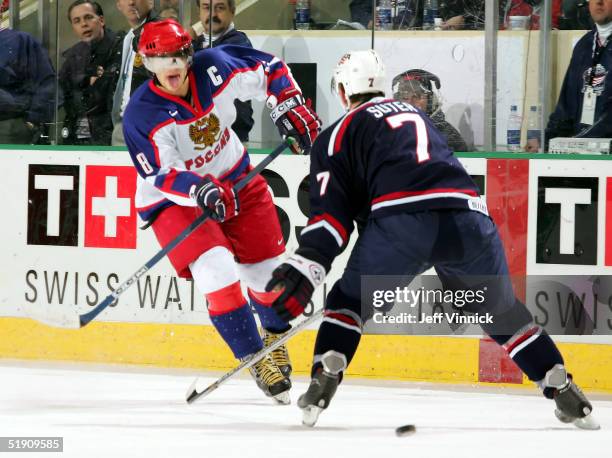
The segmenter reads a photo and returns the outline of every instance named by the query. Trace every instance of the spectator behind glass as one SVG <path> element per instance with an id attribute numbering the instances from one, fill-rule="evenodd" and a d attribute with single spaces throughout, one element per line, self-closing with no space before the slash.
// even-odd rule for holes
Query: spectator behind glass
<path id="1" fill-rule="evenodd" d="M 610 45 L 610 34 L 612 30 L 612 0 L 589 0 L 589 10 L 596 27 L 581 38 L 574 47 L 571 59 L 563 83 L 556 108 L 550 116 L 546 131 L 547 144 L 549 139 L 557 137 L 575 137 L 612 138 L 612 45 Z"/>
<path id="2" fill-rule="evenodd" d="M 137 47 L 143 25 L 148 22 L 157 20 L 157 14 L 153 9 L 153 0 L 116 0 L 116 8 L 124 15 L 131 29 L 123 36 L 122 49 L 122 57 L 118 81 L 113 95 L 112 112 L 113 129 L 112 138 L 112 146 L 125 146 L 122 118 L 131 94 L 143 83 L 148 80 L 150 76 L 137 52 Z"/>
<path id="3" fill-rule="evenodd" d="M 372 0 L 352 0 L 349 5 L 351 17 L 351 22 L 357 22 L 361 24 L 367 28 L 371 27 L 372 13 Z"/>
<path id="4" fill-rule="evenodd" d="M 236 8 L 236 0 L 212 0 L 213 9 L 212 20 L 212 46 L 227 45 L 237 45 L 252 48 L 252 44 L 245 33 L 236 30 L 233 21 Z M 193 41 L 194 52 L 209 47 L 210 11 L 210 0 L 196 0 L 200 13 L 200 21 L 192 26 L 192 35 L 196 35 Z M 250 101 L 243 102 L 235 99 L 234 103 L 236 110 L 236 120 L 232 127 L 242 142 L 248 141 L 250 132 L 254 124 L 252 106 Z"/>
<path id="5" fill-rule="evenodd" d="M 179 0 L 161 0 L 159 7 L 160 8 L 159 17 L 161 19 L 171 18 L 178 21 L 179 11 Z"/>
<path id="6" fill-rule="evenodd" d="M 0 144 L 28 144 L 47 143 L 48 124 L 52 122 L 55 108 L 55 73 L 47 53 L 36 39 L 27 33 L 8 29 L 0 29 Z"/>
<path id="7" fill-rule="evenodd" d="M 425 112 L 431 119 L 437 129 L 447 137 L 449 146 L 454 151 L 459 151 L 464 152 L 469 150 L 466 143 L 459 132 L 445 119 L 445 115 L 441 108 L 441 99 L 438 92 L 441 86 L 439 78 L 435 75 L 427 71 L 420 69 L 412 69 L 398 75 L 393 79 L 392 84 L 393 97 L 398 100 L 404 101 Z"/>
<path id="8" fill-rule="evenodd" d="M 506 4 L 505 8 L 506 10 L 503 24 L 505 28 L 509 28 L 509 16 L 529 16 L 529 24 L 527 28 L 533 30 L 539 30 L 540 26 L 540 12 L 544 2 L 543 0 L 509 0 Z M 552 0 L 552 11 L 551 24 L 553 29 L 559 29 L 561 13 L 561 6 L 562 0 Z"/>
<path id="9" fill-rule="evenodd" d="M 563 30 L 582 30 L 584 29 L 589 30 L 595 26 L 588 10 L 588 0 L 562 0 L 561 16 L 559 22 L 559 28 Z"/>
<path id="10" fill-rule="evenodd" d="M 68 19 L 72 26 L 73 31 L 80 41 L 62 54 L 65 60 L 59 74 L 59 82 L 64 94 L 64 108 L 66 113 L 62 133 L 63 142 L 67 144 L 110 145 L 113 127 L 111 117 L 112 99 L 121 63 L 122 37 L 105 26 L 103 10 L 97 2 L 88 0 L 75 0 L 68 9 Z"/>
<path id="11" fill-rule="evenodd" d="M 440 15 L 443 20 L 442 27 L 443 30 L 457 30 L 461 29 L 472 30 L 483 30 L 485 25 L 485 0 L 442 0 L 440 3 Z M 505 16 L 505 9 L 512 0 L 499 0 L 499 8 L 500 26 L 503 26 L 503 19 Z M 524 0 L 515 0 L 519 2 Z"/>

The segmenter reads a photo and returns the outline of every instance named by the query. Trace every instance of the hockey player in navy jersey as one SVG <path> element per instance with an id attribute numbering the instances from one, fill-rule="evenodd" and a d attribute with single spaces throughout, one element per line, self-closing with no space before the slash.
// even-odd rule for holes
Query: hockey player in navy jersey
<path id="1" fill-rule="evenodd" d="M 139 44 L 139 52 L 146 67 L 155 77 L 132 94 L 124 116 L 124 134 L 131 157 L 139 175 L 136 196 L 136 206 L 141 218 L 151 225 L 160 244 L 166 245 L 206 210 L 212 216 L 170 253 L 169 258 L 180 277 L 193 277 L 197 287 L 206 297 L 211 321 L 237 359 L 243 359 L 278 339 L 290 327 L 269 307 L 276 295 L 265 292 L 265 282 L 280 260 L 285 248 L 277 213 L 264 178 L 257 176 L 235 196 L 231 187 L 251 170 L 246 150 L 231 127 L 236 117 L 234 99 L 247 100 L 254 98 L 266 101 L 282 135 L 295 137 L 302 150 L 308 151 L 321 126 L 318 117 L 304 102 L 299 88 L 286 65 L 271 55 L 249 48 L 237 46 L 221 46 L 193 54 L 190 36 L 175 20 L 169 19 L 145 24 Z M 291 365 L 284 345 L 252 367 L 251 372 L 260 388 L 268 395 L 283 403 L 289 403 Z M 247 286 L 250 304 L 258 313 L 263 329 L 263 341 L 258 332 L 255 319 L 241 288 L 241 281 Z"/>
<path id="2" fill-rule="evenodd" d="M 492 314 L 494 323 L 482 327 L 504 349 L 527 376 L 541 387 L 545 396 L 556 400 L 556 415 L 562 422 L 574 422 L 580 427 L 594 429 L 598 427 L 591 415 L 592 406 L 566 372 L 562 356 L 546 331 L 535 325 L 527 308 L 515 298 L 501 241 L 476 186 L 449 148 L 443 136 L 423 112 L 404 102 L 384 98 L 384 66 L 375 51 L 355 51 L 344 55 L 335 70 L 332 85 L 347 113 L 321 133 L 314 144 L 311 155 L 310 188 L 311 218 L 301 233 L 299 247 L 293 256 L 275 270 L 266 290 L 283 291 L 272 307 L 287 321 L 301 315 L 317 287 L 322 284 L 334 258 L 346 247 L 355 221 L 367 217 L 341 279 L 335 283 L 327 296 L 324 317 L 316 337 L 310 387 L 298 400 L 305 424 L 313 426 L 323 408 L 327 408 L 346 369 L 356 352 L 368 311 L 363 313 L 361 301 L 361 275 L 398 275 L 412 277 L 434 266 L 445 289 L 475 290 L 475 281 L 488 292 L 481 309 Z"/>

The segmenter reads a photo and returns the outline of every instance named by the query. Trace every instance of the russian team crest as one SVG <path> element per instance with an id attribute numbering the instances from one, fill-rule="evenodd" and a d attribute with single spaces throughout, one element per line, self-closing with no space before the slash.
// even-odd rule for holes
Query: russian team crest
<path id="1" fill-rule="evenodd" d="M 197 150 L 202 150 L 211 146 L 218 141 L 221 135 L 220 123 L 219 119 L 215 114 L 211 113 L 210 115 L 200 119 L 189 126 L 189 135 L 192 141 L 196 145 L 202 145 L 194 147 Z"/>

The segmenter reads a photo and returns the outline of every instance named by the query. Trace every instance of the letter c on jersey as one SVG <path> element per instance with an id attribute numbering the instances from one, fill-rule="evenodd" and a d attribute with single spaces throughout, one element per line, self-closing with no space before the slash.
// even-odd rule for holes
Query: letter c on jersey
<path id="1" fill-rule="evenodd" d="M 212 66 L 207 69 L 207 72 L 212 81 L 215 86 L 220 86 L 223 82 L 223 81 L 222 77 L 218 74 L 218 70 L 216 66 Z"/>

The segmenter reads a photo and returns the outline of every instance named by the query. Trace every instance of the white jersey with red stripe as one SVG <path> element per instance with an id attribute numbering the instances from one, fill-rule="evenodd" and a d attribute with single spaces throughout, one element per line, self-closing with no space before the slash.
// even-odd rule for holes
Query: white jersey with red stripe
<path id="1" fill-rule="evenodd" d="M 300 91 L 287 66 L 279 59 L 269 54 L 246 47 L 226 45 L 200 51 L 195 54 L 189 74 L 190 92 L 187 98 L 193 102 L 189 103 L 184 99 L 166 94 L 150 80 L 137 89 L 131 97 L 123 119 L 124 136 L 132 159 L 139 175 L 139 180 L 136 195 L 136 207 L 143 219 L 148 220 L 157 210 L 173 204 L 195 206 L 195 201 L 189 197 L 191 188 L 199 183 L 204 175 L 209 174 L 221 180 L 233 180 L 249 167 L 249 158 L 246 150 L 231 127 L 236 118 L 234 99 L 245 101 L 252 99 L 263 100 L 272 95 L 281 100 L 283 91 Z"/>
<path id="2" fill-rule="evenodd" d="M 331 261 L 345 246 L 352 231 L 354 219 L 369 214 L 370 219 L 400 213 L 449 208 L 464 208 L 486 213 L 486 204 L 479 198 L 479 189 L 447 145 L 446 139 L 425 113 L 404 102 L 376 97 L 352 110 L 322 132 L 315 141 L 311 153 L 310 188 L 311 220 L 301 233 L 299 247 L 312 248 Z"/>

